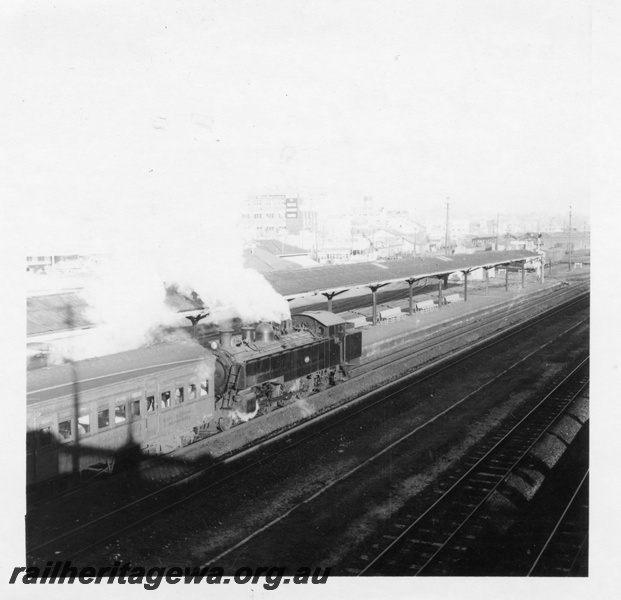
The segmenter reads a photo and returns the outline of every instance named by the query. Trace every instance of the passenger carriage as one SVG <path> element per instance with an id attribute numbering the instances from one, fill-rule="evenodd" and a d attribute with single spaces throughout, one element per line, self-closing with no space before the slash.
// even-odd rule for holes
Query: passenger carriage
<path id="1" fill-rule="evenodd" d="M 215 360 L 212 353 L 192 341 L 155 346 L 28 372 L 27 397 L 27 484 L 33 484 L 55 477 L 92 469 L 112 470 L 116 459 L 133 453 L 152 454 L 166 452 L 191 442 L 195 436 L 197 427 L 211 421 L 214 411 L 213 373 Z"/>

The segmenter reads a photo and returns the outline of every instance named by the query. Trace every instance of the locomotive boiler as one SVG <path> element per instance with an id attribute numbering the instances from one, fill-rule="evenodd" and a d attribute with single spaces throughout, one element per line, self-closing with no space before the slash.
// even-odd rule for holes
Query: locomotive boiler
<path id="1" fill-rule="evenodd" d="M 256 328 L 243 326 L 241 335 L 233 336 L 231 330 L 220 330 L 220 341 L 210 343 L 216 359 L 214 382 L 214 390 L 216 398 L 216 426 L 221 430 L 226 430 L 235 422 L 270 412 L 275 406 L 282 406 L 293 399 L 302 398 L 336 384 L 348 377 L 349 367 L 359 361 L 362 350 L 362 332 L 351 330 L 349 324 L 333 313 L 326 311 L 310 311 L 298 314 L 276 327 L 269 323 L 261 323 Z"/>

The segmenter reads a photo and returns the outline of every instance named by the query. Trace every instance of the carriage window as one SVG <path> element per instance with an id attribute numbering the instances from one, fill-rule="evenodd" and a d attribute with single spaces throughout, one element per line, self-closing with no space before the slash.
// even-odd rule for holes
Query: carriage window
<path id="1" fill-rule="evenodd" d="M 110 422 L 109 413 L 109 409 L 103 409 L 105 410 L 100 410 L 98 413 L 98 429 L 101 429 L 106 427 L 109 426 Z"/>
<path id="2" fill-rule="evenodd" d="M 146 400 L 147 406 L 147 412 L 151 412 L 155 411 L 155 396 L 148 396 Z"/>
<path id="3" fill-rule="evenodd" d="M 90 433 L 90 414 L 86 414 L 78 417 L 78 434 L 83 435 Z"/>
<path id="4" fill-rule="evenodd" d="M 123 404 L 121 405 L 117 405 L 115 408 L 115 424 L 123 423 L 127 421 L 126 412 L 126 406 L 127 405 Z"/>
<path id="5" fill-rule="evenodd" d="M 171 395 L 170 391 L 166 391 L 161 394 L 161 409 L 169 408 L 171 400 Z"/>
<path id="6" fill-rule="evenodd" d="M 59 422 L 58 426 L 59 436 L 61 440 L 67 440 L 72 439 L 71 420 L 67 420 L 65 421 Z"/>
<path id="7" fill-rule="evenodd" d="M 130 406 L 131 414 L 132 417 L 139 417 L 141 413 L 140 410 L 140 400 L 136 400 L 131 402 Z"/>
<path id="8" fill-rule="evenodd" d="M 200 396 L 204 396 L 208 394 L 209 390 L 209 380 L 205 380 L 201 382 L 200 387 Z"/>
<path id="9" fill-rule="evenodd" d="M 196 399 L 197 395 L 196 384 L 190 384 L 189 399 L 191 400 Z"/>
<path id="10" fill-rule="evenodd" d="M 176 389 L 175 394 L 175 404 L 180 404 L 184 402 L 184 387 L 180 387 Z"/>

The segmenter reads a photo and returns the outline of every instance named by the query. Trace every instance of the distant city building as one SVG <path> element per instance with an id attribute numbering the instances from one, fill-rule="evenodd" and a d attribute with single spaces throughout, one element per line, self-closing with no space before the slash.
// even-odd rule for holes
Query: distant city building
<path id="1" fill-rule="evenodd" d="M 26 257 L 26 271 L 32 273 L 57 273 L 61 274 L 82 273 L 89 272 L 93 267 L 102 257 L 98 255 L 87 254 L 37 255 L 33 254 Z"/>
<path id="2" fill-rule="evenodd" d="M 312 201 L 297 194 L 291 194 L 278 193 L 251 196 L 247 199 L 241 222 L 244 239 L 247 241 L 255 239 L 274 239 L 286 241 L 288 236 L 296 236 L 305 231 L 312 231 L 316 228 L 317 214 L 312 205 Z"/>

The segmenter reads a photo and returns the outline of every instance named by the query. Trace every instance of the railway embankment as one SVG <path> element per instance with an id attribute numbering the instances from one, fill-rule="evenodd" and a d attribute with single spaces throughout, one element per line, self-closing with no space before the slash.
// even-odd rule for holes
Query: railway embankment
<path id="1" fill-rule="evenodd" d="M 530 451 L 521 464 L 516 466 L 506 480 L 505 485 L 494 493 L 488 504 L 488 509 L 493 518 L 491 522 L 498 533 L 506 533 L 514 523 L 523 507 L 535 498 L 542 488 L 547 478 L 555 476 L 556 468 L 567 454 L 573 443 L 577 441 L 589 421 L 589 408 L 588 397 L 583 396 L 576 399 L 562 417 L 552 425 L 541 439 Z"/>

